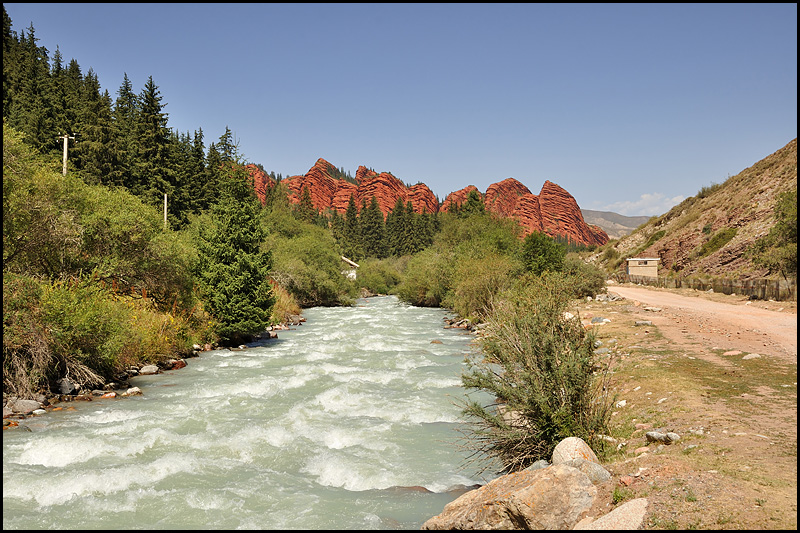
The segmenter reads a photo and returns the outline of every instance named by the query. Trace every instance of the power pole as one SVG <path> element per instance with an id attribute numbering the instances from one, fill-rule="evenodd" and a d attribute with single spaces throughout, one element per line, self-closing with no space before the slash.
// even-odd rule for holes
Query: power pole
<path id="1" fill-rule="evenodd" d="M 62 172 L 63 176 L 66 176 L 67 170 L 67 159 L 68 143 L 68 139 L 75 140 L 74 133 L 72 137 L 67 134 L 56 138 L 59 139 L 63 139 L 63 168 Z"/>
<path id="2" fill-rule="evenodd" d="M 167 193 L 164 193 L 164 228 L 166 231 L 167 227 Z"/>

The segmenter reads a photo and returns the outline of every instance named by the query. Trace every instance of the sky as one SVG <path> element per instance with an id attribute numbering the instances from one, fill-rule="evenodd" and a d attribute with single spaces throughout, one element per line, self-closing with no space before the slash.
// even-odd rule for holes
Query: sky
<path id="1" fill-rule="evenodd" d="M 727 180 L 797 138 L 797 4 L 325 4 L 195 3 L 51 4 L 4 3 L 17 34 L 33 25 L 38 42 L 52 54 L 58 46 L 65 63 L 74 58 L 85 73 L 91 68 L 114 100 L 126 74 L 138 94 L 150 76 L 159 89 L 170 129 L 187 134 L 202 129 L 207 147 L 230 128 L 245 160 L 285 176 L 305 174 L 320 157 L 354 175 L 361 165 L 379 172 L 389 172 L 408 184 L 423 182 L 442 200 L 451 192 L 473 184 L 483 193 L 489 185 L 512 176 L 538 195 L 546 179 L 569 191 L 581 208 L 637 216 L 658 216 L 704 187 Z"/>

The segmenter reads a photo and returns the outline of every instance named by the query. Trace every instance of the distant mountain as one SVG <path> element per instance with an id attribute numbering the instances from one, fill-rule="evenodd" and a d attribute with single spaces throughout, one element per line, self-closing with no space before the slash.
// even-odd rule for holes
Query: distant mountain
<path id="1" fill-rule="evenodd" d="M 618 239 L 629 234 L 641 225 L 647 222 L 652 217 L 646 216 L 626 216 L 612 212 L 581 209 L 584 220 L 589 224 L 596 225 L 605 231 L 611 239 Z"/>
<path id="2" fill-rule="evenodd" d="M 357 170 L 354 183 L 340 178 L 337 174 L 336 167 L 321 157 L 306 174 L 293 176 L 284 179 L 291 203 L 299 203 L 304 188 L 308 189 L 313 204 L 319 211 L 334 210 L 340 213 L 345 213 L 351 195 L 359 208 L 363 201 L 370 202 L 374 196 L 384 215 L 393 209 L 398 198 L 411 203 L 415 211 L 434 213 L 448 210 L 453 205 L 462 204 L 471 190 L 475 190 L 481 195 L 487 210 L 500 216 L 517 218 L 524 230 L 525 235 L 535 231 L 544 232 L 554 237 L 559 236 L 576 243 L 588 245 L 602 245 L 608 241 L 608 235 L 600 226 L 587 224 L 574 197 L 555 183 L 546 180 L 539 194 L 535 195 L 524 185 L 512 177 L 491 185 L 482 194 L 472 185 L 448 195 L 442 203 L 424 183 L 408 186 L 389 172 L 378 173 L 361 165 Z M 269 176 L 255 165 L 248 165 L 258 195 L 264 201 L 265 190 L 273 184 Z"/>
<path id="3" fill-rule="evenodd" d="M 610 248 L 598 252 L 590 259 L 611 269 L 625 269 L 624 258 L 643 256 L 660 258 L 659 275 L 675 274 L 683 276 L 697 274 L 744 279 L 764 277 L 769 271 L 754 266 L 745 252 L 755 241 L 768 233 L 775 223 L 775 207 L 779 194 L 797 189 L 797 138 L 782 148 L 722 183 L 701 188 L 697 195 L 688 198 L 665 214 L 653 218 L 630 234 L 622 237 Z"/>

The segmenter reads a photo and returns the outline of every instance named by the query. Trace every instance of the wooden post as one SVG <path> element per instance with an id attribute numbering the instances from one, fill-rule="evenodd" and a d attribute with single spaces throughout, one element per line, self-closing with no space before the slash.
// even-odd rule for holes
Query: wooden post
<path id="1" fill-rule="evenodd" d="M 68 143 L 68 139 L 75 140 L 74 133 L 72 137 L 67 134 L 56 138 L 62 140 L 63 140 L 63 160 L 62 175 L 66 177 L 67 169 L 67 163 Z"/>

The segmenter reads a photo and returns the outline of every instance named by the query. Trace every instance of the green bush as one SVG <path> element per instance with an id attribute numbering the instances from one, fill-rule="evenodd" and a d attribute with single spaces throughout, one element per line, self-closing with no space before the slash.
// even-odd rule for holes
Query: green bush
<path id="1" fill-rule="evenodd" d="M 563 264 L 566 253 L 566 248 L 548 235 L 540 232 L 533 232 L 525 237 L 522 245 L 521 254 L 521 260 L 526 270 L 531 272 L 536 275 L 539 275 L 546 271 L 559 272 L 563 270 Z"/>
<path id="2" fill-rule="evenodd" d="M 696 255 L 697 258 L 702 258 L 715 252 L 728 243 L 737 233 L 737 228 L 723 228 L 717 232 L 697 250 Z"/>
<path id="3" fill-rule="evenodd" d="M 357 273 L 357 284 L 372 294 L 389 294 L 393 292 L 395 288 L 401 280 L 401 274 L 398 268 L 396 258 L 386 259 L 368 258 L 361 261 Z"/>
<path id="4" fill-rule="evenodd" d="M 510 257 L 494 253 L 489 253 L 479 256 L 460 259 L 455 267 L 452 282 L 452 289 L 444 300 L 443 304 L 454 311 L 459 315 L 476 321 L 481 320 L 486 316 L 495 296 L 511 285 L 514 273 L 519 270 L 519 264 Z"/>
<path id="5" fill-rule="evenodd" d="M 573 292 L 574 298 L 584 298 L 588 296 L 595 296 L 606 291 L 606 276 L 599 268 L 582 260 L 576 253 L 570 253 L 564 258 L 563 271 L 568 277 L 570 286 Z"/>
<path id="6" fill-rule="evenodd" d="M 176 315 L 157 311 L 151 299 L 143 298 L 118 297 L 89 280 L 49 282 L 7 272 L 3 279 L 3 349 L 4 390 L 23 398 L 52 389 L 59 378 L 66 376 L 81 387 L 97 386 L 111 380 L 115 374 L 133 364 L 154 363 L 189 353 L 193 344 L 209 339 L 201 334 L 203 321 L 196 316 L 197 311 L 182 311 Z"/>
<path id="7" fill-rule="evenodd" d="M 566 437 L 580 437 L 596 450 L 600 450 L 604 442 L 598 436 L 607 431 L 612 401 L 607 394 L 608 365 L 602 365 L 594 353 L 593 336 L 585 331 L 577 317 L 569 318 L 565 314 L 574 297 L 567 276 L 560 273 L 546 273 L 541 276 L 527 275 L 495 301 L 480 341 L 484 353 L 470 360 L 469 368 L 462 377 L 462 384 L 467 390 L 482 391 L 497 399 L 495 404 L 484 405 L 473 399 L 465 399 L 462 408 L 470 427 L 465 431 L 467 444 L 475 453 L 496 460 L 504 473 L 523 469 L 539 459 L 549 459 L 556 444 Z"/>
<path id="8" fill-rule="evenodd" d="M 407 263 L 402 280 L 395 289 L 395 294 L 402 300 L 413 305 L 428 307 L 436 307 L 441 306 L 451 288 L 452 272 L 453 266 L 452 253 L 444 252 L 435 247 L 430 247 L 412 256 Z"/>

